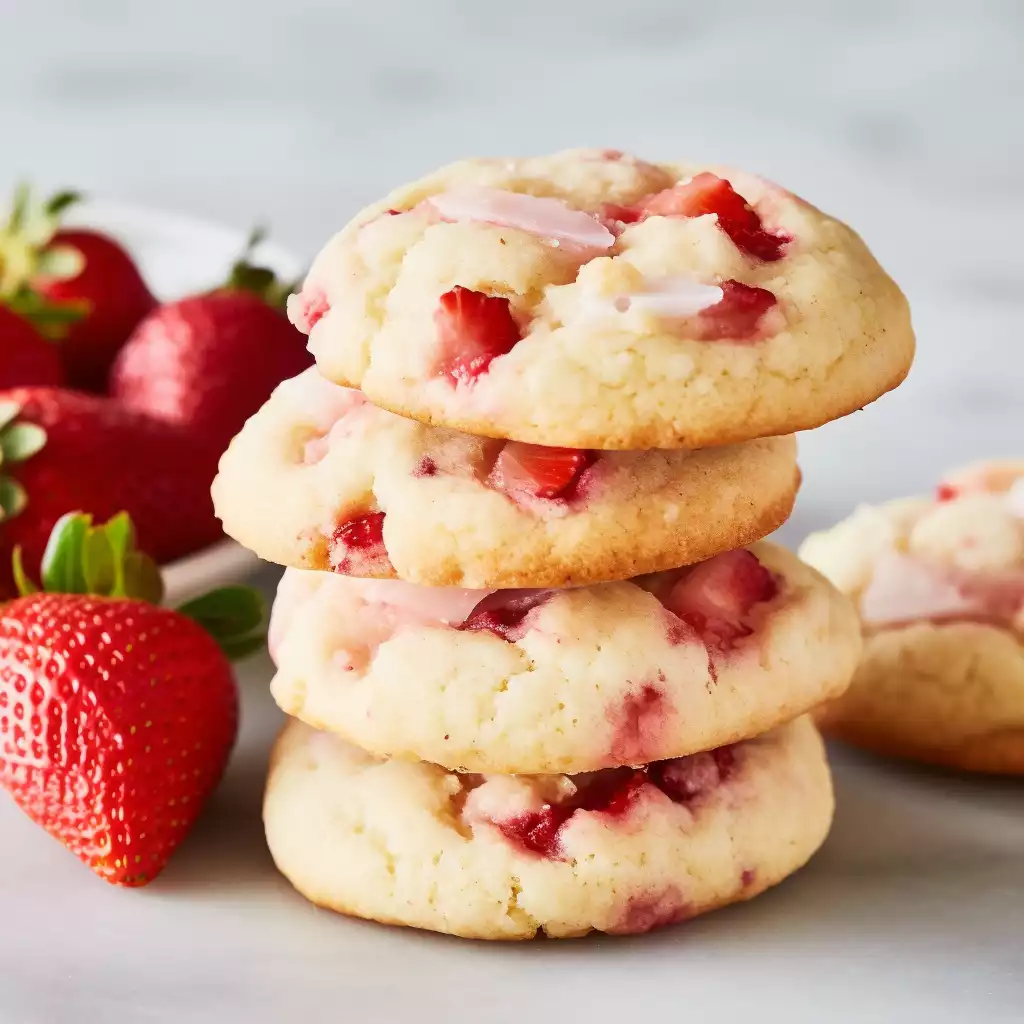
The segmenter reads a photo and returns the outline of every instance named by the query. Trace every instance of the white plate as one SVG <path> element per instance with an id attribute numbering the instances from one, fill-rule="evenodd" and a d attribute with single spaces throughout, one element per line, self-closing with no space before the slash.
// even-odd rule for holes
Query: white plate
<path id="1" fill-rule="evenodd" d="M 551 1020 L 628 1023 L 799 1024 L 1021 1022 L 1024 997 L 1024 788 L 1016 782 L 956 777 L 836 752 L 837 818 L 824 850 L 796 877 L 756 900 L 648 937 L 511 945 L 476 944 L 351 921 L 317 910 L 297 896 L 274 870 L 261 835 L 260 802 L 267 750 L 280 720 L 266 690 L 272 667 L 263 655 L 242 666 L 243 722 L 238 750 L 209 811 L 157 882 L 143 890 L 115 890 L 98 880 L 7 802 L 0 803 L 0 1019 L 21 1024 L 146 1024 L 377 1022 L 539 1024 Z M 107 222 L 139 248 L 162 289 L 183 289 L 208 282 L 233 253 L 241 236 L 223 229 L 117 207 Z M 878 477 L 875 457 L 816 443 L 807 446 L 805 496 L 790 538 L 848 509 Z M 875 437 L 900 435 L 900 402 L 890 400 L 839 429 Z M 230 554 L 210 551 L 181 571 L 182 586 L 227 578 L 242 570 Z M 915 452 L 888 445 L 886 470 L 902 487 L 919 467 Z M 916 421 L 919 434 L 941 429 L 946 411 Z M 983 434 L 982 421 L 958 425 Z"/>
<path id="2" fill-rule="evenodd" d="M 243 248 L 248 232 L 198 219 L 127 204 L 91 201 L 71 210 L 69 221 L 101 227 L 125 243 L 137 260 L 150 287 L 162 299 L 173 299 L 214 285 L 225 278 L 231 265 Z M 253 554 L 228 538 L 163 567 L 168 604 L 178 604 L 214 586 L 241 582 L 252 576 L 261 563 Z M 296 257 L 271 242 L 265 242 L 256 252 L 256 259 L 288 279 L 301 273 L 302 265 Z"/>

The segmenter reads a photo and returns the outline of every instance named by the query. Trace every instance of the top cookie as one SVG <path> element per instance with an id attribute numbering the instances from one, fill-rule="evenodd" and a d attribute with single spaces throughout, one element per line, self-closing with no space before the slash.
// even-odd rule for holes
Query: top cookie
<path id="1" fill-rule="evenodd" d="M 741 171 L 690 164 L 653 165 L 615 151 L 575 150 L 539 159 L 462 161 L 395 192 L 360 214 L 325 246 L 288 309 L 294 324 L 307 333 L 321 372 L 337 383 L 360 387 L 375 404 L 423 421 L 485 435 L 555 446 L 615 449 L 708 446 L 808 429 L 855 410 L 899 384 L 910 367 L 914 345 L 906 300 L 853 231 L 772 183 Z"/>

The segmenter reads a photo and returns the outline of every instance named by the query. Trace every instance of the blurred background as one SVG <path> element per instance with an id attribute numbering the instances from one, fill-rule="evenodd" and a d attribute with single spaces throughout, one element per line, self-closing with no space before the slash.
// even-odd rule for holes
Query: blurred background
<path id="1" fill-rule="evenodd" d="M 816 432 L 802 443 L 808 484 L 792 533 L 844 512 L 856 497 L 868 499 L 930 485 L 946 464 L 1020 446 L 1023 306 L 1019 241 L 1024 234 L 1024 155 L 1020 115 L 1024 73 L 1024 5 L 1015 0 L 803 2 L 710 4 L 653 0 L 521 0 L 517 3 L 389 0 L 353 4 L 328 0 L 178 0 L 174 5 L 130 0 L 0 0 L 0 111 L 5 129 L 0 190 L 26 174 L 43 185 L 73 185 L 99 196 L 161 207 L 245 228 L 259 219 L 304 262 L 356 210 L 392 186 L 461 156 L 536 153 L 576 145 L 624 148 L 653 160 L 682 156 L 746 165 L 854 224 L 910 297 L 922 349 L 906 387 L 868 411 Z"/>

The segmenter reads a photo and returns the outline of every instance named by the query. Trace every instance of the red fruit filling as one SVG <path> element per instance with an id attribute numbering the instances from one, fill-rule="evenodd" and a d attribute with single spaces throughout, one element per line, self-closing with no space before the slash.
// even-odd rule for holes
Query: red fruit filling
<path id="1" fill-rule="evenodd" d="M 352 575 L 379 575 L 392 569 L 383 538 L 384 511 L 367 513 L 338 524 L 330 538 L 329 547 L 329 563 L 335 572 Z"/>
<path id="2" fill-rule="evenodd" d="M 686 570 L 670 588 L 659 595 L 665 607 L 694 630 L 708 649 L 713 678 L 715 677 L 713 657 L 730 652 L 740 640 L 752 634 L 754 630 L 747 620 L 756 605 L 772 600 L 778 594 L 778 581 L 749 550 L 740 549 L 724 553 Z"/>
<path id="3" fill-rule="evenodd" d="M 460 628 L 469 631 L 487 630 L 509 643 L 516 642 L 524 636 L 528 628 L 525 621 L 530 612 L 544 603 L 552 596 L 553 591 L 528 589 L 518 590 L 498 590 L 478 603 Z"/>
<path id="4" fill-rule="evenodd" d="M 716 788 L 729 778 L 735 763 L 733 748 L 725 747 L 713 751 L 662 762 L 656 762 L 639 769 L 626 768 L 608 769 L 586 776 L 577 777 L 578 792 L 561 803 L 545 805 L 540 811 L 530 811 L 493 823 L 507 840 L 525 851 L 551 858 L 561 857 L 561 830 L 577 811 L 597 813 L 611 820 L 622 819 L 631 812 L 643 792 L 653 787 L 676 803 L 688 805 Z"/>
<path id="5" fill-rule="evenodd" d="M 660 927 L 680 923 L 691 916 L 692 910 L 676 887 L 670 886 L 658 895 L 641 894 L 630 897 L 620 919 L 609 931 L 614 935 L 643 934 Z"/>
<path id="6" fill-rule="evenodd" d="M 644 213 L 636 206 L 628 206 L 610 203 L 604 203 L 598 208 L 597 215 L 598 219 L 607 226 L 617 223 L 622 224 L 630 224 L 635 223 L 642 219 Z"/>
<path id="7" fill-rule="evenodd" d="M 758 214 L 732 187 L 728 181 L 705 171 L 686 182 L 647 197 L 636 204 L 637 220 L 652 216 L 679 216 L 692 218 L 712 214 L 717 215 L 719 226 L 743 253 L 753 258 L 771 263 L 782 258 L 784 246 L 793 239 L 783 233 L 773 234 L 765 229 Z"/>
<path id="8" fill-rule="evenodd" d="M 417 478 L 428 477 L 434 477 L 438 472 L 438 468 L 436 462 L 428 456 L 423 456 L 414 469 L 412 475 Z"/>
<path id="9" fill-rule="evenodd" d="M 696 340 L 707 341 L 729 340 L 734 341 L 756 340 L 760 332 L 762 317 L 778 304 L 774 294 L 768 290 L 743 284 L 733 280 L 725 280 L 720 285 L 724 296 L 719 302 L 701 311 L 699 315 L 687 321 L 689 331 Z"/>
<path id="10" fill-rule="evenodd" d="M 611 749 L 612 757 L 619 763 L 635 763 L 646 760 L 651 756 L 650 749 L 656 742 L 668 712 L 663 692 L 655 685 L 646 683 L 639 691 L 627 694 L 621 705 L 609 716 L 615 726 Z"/>
<path id="11" fill-rule="evenodd" d="M 320 289 L 310 289 L 299 294 L 293 319 L 294 326 L 302 332 L 308 335 L 317 322 L 330 310 L 330 304 L 324 292 Z"/>
<path id="12" fill-rule="evenodd" d="M 503 446 L 488 479 L 488 484 L 514 498 L 566 499 L 570 497 L 582 473 L 597 458 L 591 451 L 552 447 L 510 441 Z"/>
<path id="13" fill-rule="evenodd" d="M 959 497 L 959 489 L 952 485 L 943 483 L 936 488 L 935 497 L 937 502 L 946 502 L 954 500 Z"/>
<path id="14" fill-rule="evenodd" d="M 438 309 L 435 314 L 438 342 L 437 375 L 450 377 L 457 384 L 471 382 L 487 370 L 492 360 L 509 352 L 520 339 L 519 327 L 512 316 L 509 299 L 488 295 L 458 285 L 440 297 Z"/>

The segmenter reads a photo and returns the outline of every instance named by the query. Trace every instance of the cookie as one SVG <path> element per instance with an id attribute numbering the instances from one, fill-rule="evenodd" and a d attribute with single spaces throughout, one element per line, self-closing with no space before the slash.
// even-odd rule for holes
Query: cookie
<path id="1" fill-rule="evenodd" d="M 810 721 L 805 718 L 740 745 L 640 769 L 611 770 L 582 777 L 458 775 L 424 762 L 381 761 L 333 736 L 294 722 L 286 727 L 273 752 L 264 805 L 267 840 L 278 868 L 304 896 L 321 906 L 354 916 L 481 939 L 527 939 L 541 933 L 561 939 L 597 930 L 618 935 L 645 932 L 756 895 L 801 867 L 824 841 L 833 812 L 831 780 L 821 740 Z"/>
<path id="2" fill-rule="evenodd" d="M 621 578 L 695 562 L 761 538 L 785 522 L 800 482 L 792 436 L 697 451 L 606 452 L 557 449 L 486 439 L 424 425 L 376 408 L 355 391 L 332 385 L 312 369 L 281 385 L 241 432 L 222 459 L 213 490 L 216 509 L 228 533 L 266 559 L 291 566 L 405 580 L 431 586 L 509 587 L 574 585 Z"/>
<path id="3" fill-rule="evenodd" d="M 284 712 L 343 737 L 376 755 L 428 760 L 452 769 L 504 773 L 581 772 L 680 756 L 756 735 L 844 691 L 860 654 L 860 630 L 851 604 L 789 551 L 764 543 L 717 556 L 695 567 L 569 590 L 467 591 L 290 570 L 281 585 L 271 627 L 271 646 L 278 668 L 271 691 Z"/>
<path id="4" fill-rule="evenodd" d="M 577 150 L 542 158 L 462 161 L 398 190 L 361 213 L 324 247 L 288 309 L 325 375 L 339 384 L 359 387 L 380 406 L 436 425 L 542 445 L 600 449 L 704 447 L 812 428 L 864 406 L 903 381 L 913 357 L 914 342 L 906 300 L 853 231 L 772 182 L 739 170 L 686 163 L 653 165 L 618 152 Z"/>
<path id="5" fill-rule="evenodd" d="M 848 692 L 822 710 L 821 723 L 833 735 L 876 752 L 954 768 L 995 773 L 1024 773 L 1024 460 L 980 464 L 950 475 L 931 498 L 904 499 L 876 508 L 865 507 L 831 530 L 809 537 L 799 553 L 855 599 L 862 619 L 865 641 L 864 656 Z"/>

